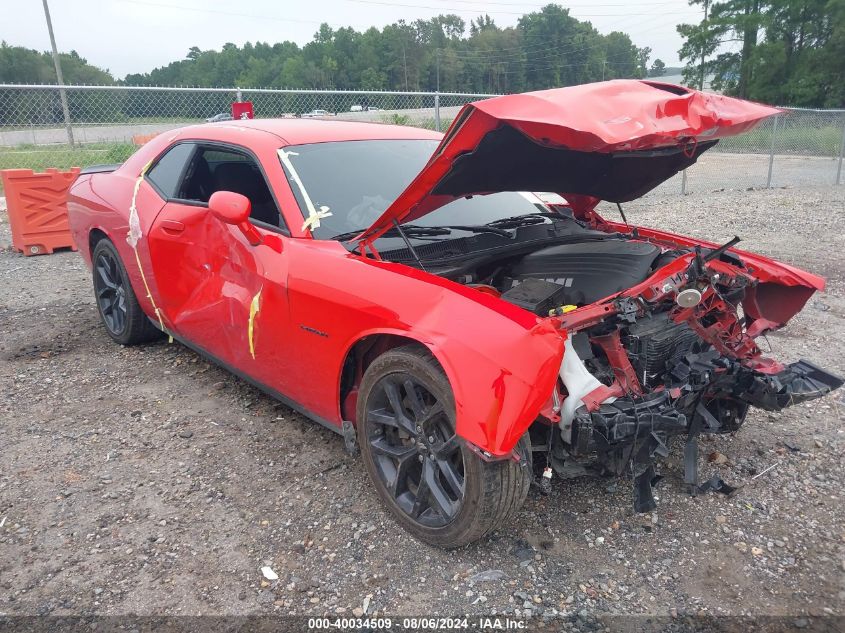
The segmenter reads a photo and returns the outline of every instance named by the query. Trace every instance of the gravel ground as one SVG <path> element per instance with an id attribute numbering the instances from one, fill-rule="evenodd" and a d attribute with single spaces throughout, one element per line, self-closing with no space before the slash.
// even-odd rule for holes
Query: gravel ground
<path id="1" fill-rule="evenodd" d="M 764 188 L 767 182 L 770 158 L 768 154 L 720 152 L 715 148 L 700 157 L 696 164 L 686 170 L 686 185 L 682 184 L 683 176 L 677 175 L 663 183 L 655 193 L 668 196 L 681 193 L 683 186 L 686 193 L 706 193 L 724 188 L 742 190 L 750 188 Z M 774 187 L 808 188 L 835 184 L 837 175 L 838 159 L 833 157 L 778 154 L 773 157 L 771 185 Z"/>
<path id="2" fill-rule="evenodd" d="M 702 478 L 717 471 L 728 483 L 745 485 L 732 499 L 713 493 L 693 498 L 683 492 L 679 450 L 663 464 L 657 511 L 650 515 L 632 515 L 630 482 L 598 479 L 556 480 L 548 498 L 533 491 L 513 524 L 464 550 L 445 552 L 415 542 L 388 517 L 378 503 L 360 463 L 344 454 L 340 437 L 312 423 L 175 343 L 125 349 L 113 344 L 97 321 L 88 272 L 75 252 L 26 258 L 11 251 L 7 215 L 0 216 L 0 614 L 360 614 L 366 602 L 369 614 L 507 614 L 551 618 L 561 614 L 567 626 L 579 626 L 580 618 L 613 614 L 785 615 L 799 626 L 827 614 L 845 615 L 845 437 L 841 426 L 845 392 L 778 414 L 754 411 L 738 435 L 702 439 Z M 782 360 L 806 357 L 839 374 L 845 374 L 845 237 L 845 188 L 728 192 L 650 198 L 625 207 L 631 221 L 723 240 L 739 233 L 749 248 L 826 275 L 830 283 L 784 331 L 769 336 L 769 344 Z M 280 579 L 266 582 L 259 570 L 269 564 Z M 707 462 L 715 452 L 725 457 L 723 465 Z"/>

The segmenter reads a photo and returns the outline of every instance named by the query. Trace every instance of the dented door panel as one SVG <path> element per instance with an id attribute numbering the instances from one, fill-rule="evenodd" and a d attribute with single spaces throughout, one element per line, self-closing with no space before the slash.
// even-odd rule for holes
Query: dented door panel
<path id="1" fill-rule="evenodd" d="M 288 315 L 286 288 L 286 257 L 283 246 L 284 237 L 261 229 L 263 244 L 251 246 L 238 229 L 222 222 L 211 214 L 205 206 L 171 203 L 166 205 L 154 223 L 149 238 L 153 255 L 153 268 L 160 290 L 160 307 L 172 331 L 229 365 L 268 381 L 268 385 L 278 389 L 279 377 L 276 372 L 258 371 L 264 364 L 255 361 L 260 357 L 276 362 L 287 346 L 275 346 L 287 333 Z"/>

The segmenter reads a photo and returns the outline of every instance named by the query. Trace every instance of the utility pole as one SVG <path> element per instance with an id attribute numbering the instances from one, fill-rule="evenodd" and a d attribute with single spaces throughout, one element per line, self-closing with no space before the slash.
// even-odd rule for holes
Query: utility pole
<path id="1" fill-rule="evenodd" d="M 706 43 L 703 31 L 702 32 L 702 45 L 701 49 L 700 72 L 699 90 L 703 90 L 705 78 L 705 47 Z M 703 28 L 706 28 L 706 22 L 708 17 L 709 1 L 711 0 L 704 0 L 704 15 Z"/>
<path id="2" fill-rule="evenodd" d="M 407 69 L 406 54 L 404 42 L 403 43 L 403 63 L 404 71 L 405 89 L 406 93 L 408 90 L 408 82 Z"/>
<path id="3" fill-rule="evenodd" d="M 55 68 L 60 97 L 69 146 L 74 146 L 74 141 L 66 92 L 64 88 L 64 82 L 53 29 L 47 0 L 42 0 L 46 20 L 52 49 L 52 56 Z"/>

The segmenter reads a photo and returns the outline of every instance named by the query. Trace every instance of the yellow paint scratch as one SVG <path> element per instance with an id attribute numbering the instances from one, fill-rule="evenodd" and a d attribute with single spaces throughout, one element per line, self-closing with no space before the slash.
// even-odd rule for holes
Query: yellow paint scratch
<path id="1" fill-rule="evenodd" d="M 254 326 L 254 320 L 260 309 L 260 303 L 261 289 L 260 289 L 253 298 L 250 305 L 248 327 L 248 340 L 250 353 L 253 359 L 255 359 L 254 334 L 255 327 Z"/>

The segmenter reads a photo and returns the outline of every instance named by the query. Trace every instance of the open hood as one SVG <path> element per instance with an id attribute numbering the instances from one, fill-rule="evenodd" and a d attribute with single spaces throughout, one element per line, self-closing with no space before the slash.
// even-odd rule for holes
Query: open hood
<path id="1" fill-rule="evenodd" d="M 623 202 L 640 197 L 680 171 L 695 163 L 699 155 L 714 145 L 719 138 L 744 133 L 764 119 L 782 112 L 776 108 L 672 85 L 641 80 L 617 80 L 556 89 L 503 96 L 464 105 L 426 166 L 377 220 L 358 238 L 370 242 L 397 222 L 410 222 L 460 197 L 506 191 L 546 191 L 577 198 Z"/>

